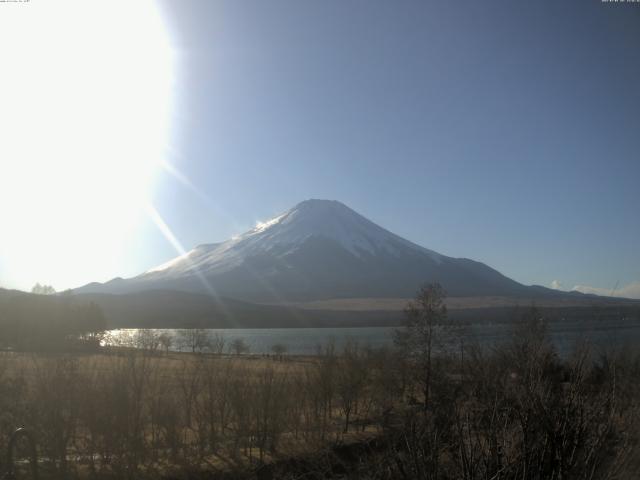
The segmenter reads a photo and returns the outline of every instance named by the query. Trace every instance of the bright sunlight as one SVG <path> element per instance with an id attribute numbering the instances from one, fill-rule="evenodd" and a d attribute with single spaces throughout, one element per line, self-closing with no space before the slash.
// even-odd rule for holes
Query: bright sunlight
<path id="1" fill-rule="evenodd" d="M 167 36 L 157 7 L 150 1 L 127 2 L 79 0 L 6 4 L 0 17 L 0 56 L 2 63 L 0 86 L 0 210 L 1 217 L 0 278 L 14 278 L 12 287 L 29 288 L 37 280 L 64 288 L 78 285 L 85 281 L 103 279 L 124 253 L 124 248 L 149 201 L 157 169 L 162 163 L 168 131 L 172 74 L 172 58 Z"/>

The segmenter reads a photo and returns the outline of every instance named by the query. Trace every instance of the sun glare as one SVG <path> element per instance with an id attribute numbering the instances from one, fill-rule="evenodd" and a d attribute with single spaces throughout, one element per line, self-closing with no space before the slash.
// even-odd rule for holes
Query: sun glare
<path id="1" fill-rule="evenodd" d="M 5 3 L 0 20 L 0 56 L 2 63 L 0 82 L 0 286 L 10 277 L 23 289 L 37 280 L 63 286 L 74 286 L 84 281 L 103 279 L 123 253 L 126 244 L 152 192 L 154 176 L 163 159 L 168 130 L 171 93 L 172 57 L 166 33 L 156 6 L 150 1 L 80 1 Z"/>

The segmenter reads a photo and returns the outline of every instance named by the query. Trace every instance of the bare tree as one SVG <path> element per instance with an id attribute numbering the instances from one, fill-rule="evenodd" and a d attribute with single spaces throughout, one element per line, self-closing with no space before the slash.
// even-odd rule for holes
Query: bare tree
<path id="1" fill-rule="evenodd" d="M 163 332 L 158 337 L 159 342 L 165 351 L 166 354 L 168 354 L 171 347 L 173 343 L 173 339 L 169 333 Z"/>
<path id="2" fill-rule="evenodd" d="M 429 401 L 433 374 L 433 358 L 435 350 L 442 343 L 443 329 L 447 321 L 447 310 L 444 302 L 445 292 L 438 282 L 422 287 L 416 295 L 415 299 L 408 304 L 405 310 L 406 318 L 405 328 L 396 330 L 394 341 L 396 345 L 411 361 L 419 374 L 423 392 L 425 409 Z"/>
<path id="3" fill-rule="evenodd" d="M 276 357 L 280 360 L 282 361 L 283 360 L 283 356 L 286 354 L 287 350 L 287 346 L 283 344 L 275 344 L 271 346 L 271 350 Z"/>
<path id="4" fill-rule="evenodd" d="M 161 343 L 160 341 L 160 337 L 154 330 L 148 329 L 138 329 L 133 338 L 135 347 L 145 350 L 154 354 L 158 349 Z"/>
<path id="5" fill-rule="evenodd" d="M 289 385 L 286 373 L 277 373 L 271 366 L 261 370 L 256 378 L 253 414 L 256 442 L 259 449 L 260 461 L 264 460 L 265 449 L 269 449 L 270 453 L 275 453 L 280 435 L 286 427 L 286 413 Z"/>
<path id="6" fill-rule="evenodd" d="M 315 428 L 319 431 L 321 440 L 324 441 L 329 427 L 329 421 L 332 417 L 334 400 L 336 393 L 338 358 L 335 351 L 335 343 L 333 339 L 323 346 L 318 345 L 317 349 L 318 353 L 318 360 L 315 365 L 315 368 L 307 370 L 307 388 L 313 400 L 313 410 L 311 418 L 316 422 Z"/>
<path id="7" fill-rule="evenodd" d="M 210 348 L 212 352 L 218 355 L 223 354 L 226 343 L 226 340 L 223 334 L 217 331 L 210 339 Z"/>
<path id="8" fill-rule="evenodd" d="M 337 380 L 337 391 L 341 401 L 341 408 L 344 415 L 344 433 L 348 432 L 350 422 L 352 413 L 357 412 L 358 407 L 358 403 L 368 380 L 368 367 L 356 342 L 349 341 L 345 346 L 338 371 Z"/>
<path id="9" fill-rule="evenodd" d="M 79 363 L 77 358 L 68 356 L 51 359 L 40 359 L 35 362 L 36 382 L 36 395 L 47 399 L 36 404 L 31 422 L 35 422 L 41 432 L 41 442 L 47 455 L 54 463 L 56 469 L 63 478 L 67 475 L 68 466 L 67 450 L 77 432 L 81 393 L 80 389 L 83 382 L 79 370 Z"/>
<path id="10" fill-rule="evenodd" d="M 189 350 L 193 353 L 199 352 L 200 353 L 210 346 L 208 334 L 206 329 L 183 329 L 178 332 L 180 343 L 183 348 Z"/>

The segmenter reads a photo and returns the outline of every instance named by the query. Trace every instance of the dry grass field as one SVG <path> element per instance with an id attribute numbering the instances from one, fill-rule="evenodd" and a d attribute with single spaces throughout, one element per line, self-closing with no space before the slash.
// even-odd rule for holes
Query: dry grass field
<path id="1" fill-rule="evenodd" d="M 0 356 L 0 381 L 2 409 L 1 427 L 5 433 L 18 426 L 26 426 L 36 437 L 40 459 L 41 476 L 55 478 L 92 477 L 136 478 L 168 475 L 175 471 L 194 470 L 226 472 L 251 469 L 254 465 L 313 452 L 325 445 L 365 438 L 380 431 L 375 419 L 386 406 L 382 398 L 374 400 L 371 379 L 374 372 L 364 367 L 364 353 L 354 350 L 354 364 L 350 365 L 332 352 L 316 357 L 273 357 L 149 352 L 131 349 L 112 349 L 107 353 L 44 354 L 4 352 Z"/>
<path id="2" fill-rule="evenodd" d="M 454 333 L 447 340 L 451 348 L 431 356 L 431 345 L 443 339 L 422 325 L 402 348 L 377 350 L 350 343 L 340 352 L 328 344 L 318 355 L 306 357 L 177 353 L 145 348 L 102 348 L 92 353 L 0 352 L 0 450 L 6 447 L 9 432 L 21 425 L 30 429 L 37 442 L 40 479 L 257 478 L 466 479 L 634 479 L 640 474 L 640 462 L 637 451 L 640 427 L 640 356 L 634 351 L 595 357 L 585 345 L 561 360 L 549 341 L 544 324 L 535 314 L 515 327 L 511 341 L 496 348 L 457 343 Z M 23 471 L 29 463 L 18 463 Z"/>

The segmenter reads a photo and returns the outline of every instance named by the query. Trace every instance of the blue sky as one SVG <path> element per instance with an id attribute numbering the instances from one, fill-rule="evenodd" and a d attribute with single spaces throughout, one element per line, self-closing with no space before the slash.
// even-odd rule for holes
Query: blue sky
<path id="1" fill-rule="evenodd" d="M 608 290 L 640 280 L 640 53 L 640 4 L 604 3 L 595 0 L 515 2 L 511 0 L 460 1 L 226 1 L 164 0 L 158 3 L 174 57 L 167 161 L 190 182 L 190 187 L 165 172 L 156 179 L 152 204 L 184 248 L 229 238 L 307 198 L 337 199 L 391 231 L 442 254 L 481 260 L 521 283 L 549 285 L 555 280 L 567 288 L 583 284 Z M 71 276 L 53 286 L 66 289 L 91 280 L 134 275 L 175 256 L 175 248 L 149 219 L 142 218 L 127 240 L 125 252 L 93 278 Z M 0 278 L 5 285 L 26 287 L 28 281 L 48 281 L 46 276 L 23 279 Z"/>
<path id="2" fill-rule="evenodd" d="M 300 1 L 250 2 L 165 2 L 162 9 L 178 56 L 173 141 L 176 155 L 170 160 L 210 198 L 209 204 L 168 177 L 159 188 L 156 206 L 186 246 L 224 239 L 309 197 L 338 199 L 383 226 L 415 242 L 448 255 L 479 259 L 523 283 L 549 284 L 555 279 L 568 288 L 580 283 L 608 289 L 640 280 L 640 63 L 640 6 L 584 1 L 492 1 L 441 2 Z M 160 239 L 153 256 L 159 259 L 172 254 Z"/>

